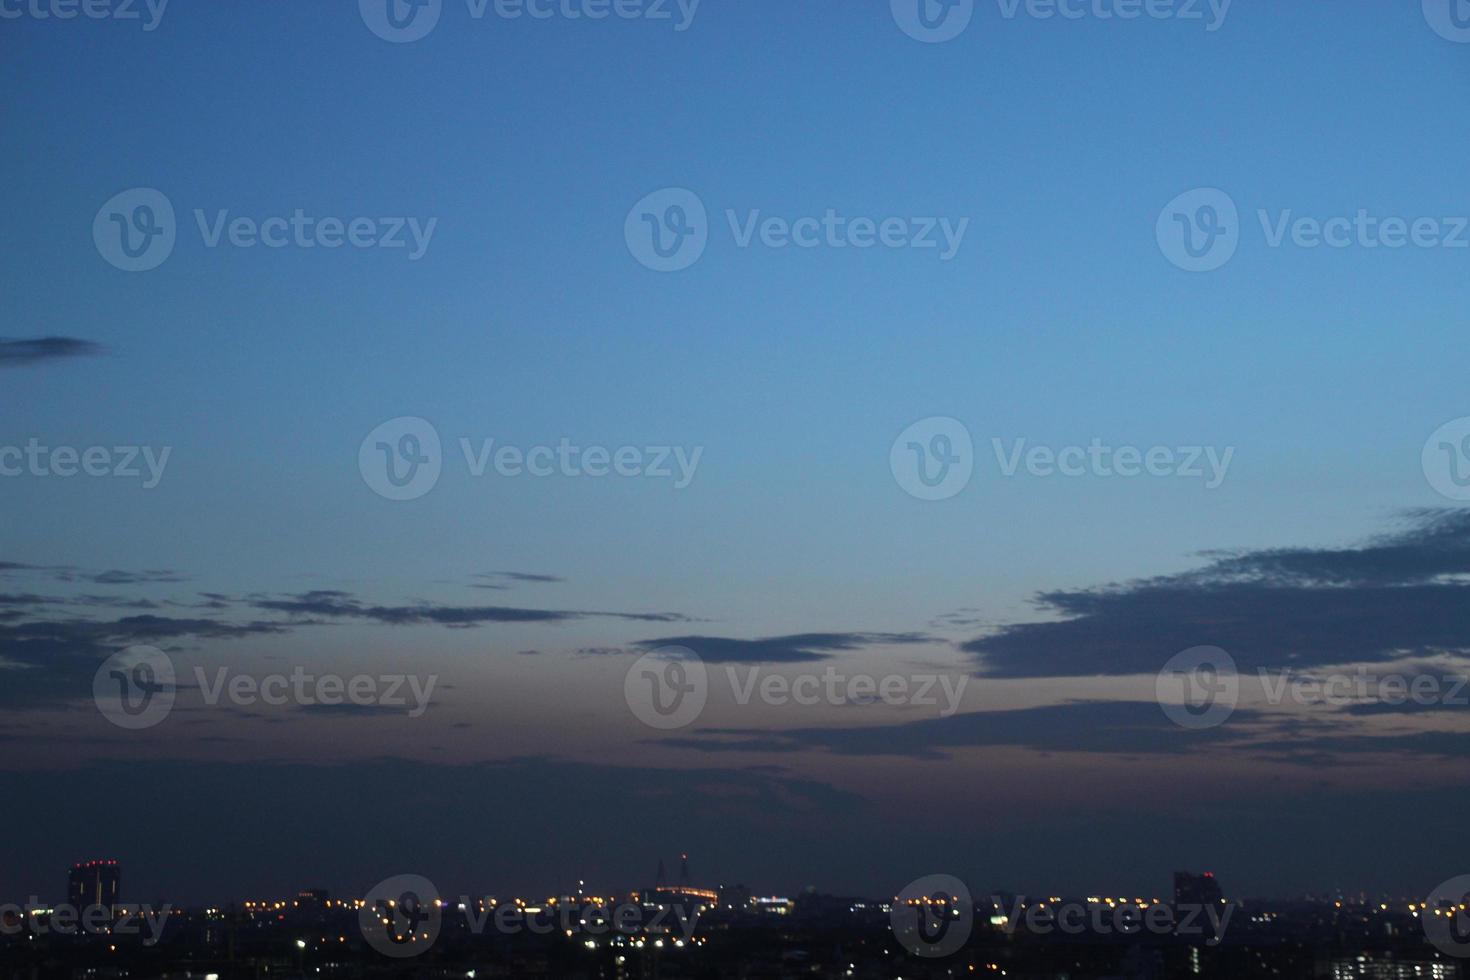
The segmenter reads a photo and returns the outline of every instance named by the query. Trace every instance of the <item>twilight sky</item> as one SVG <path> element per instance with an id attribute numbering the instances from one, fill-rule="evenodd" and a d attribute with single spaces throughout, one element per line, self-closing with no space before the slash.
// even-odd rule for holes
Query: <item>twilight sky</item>
<path id="1" fill-rule="evenodd" d="M 1459 122 L 1470 85 L 1470 46 L 1440 35 L 1418 3 L 1198 5 L 1204 20 L 1169 18 L 1036 17 L 1001 0 L 977 0 L 968 29 L 942 44 L 916 41 L 879 0 L 701 4 L 685 19 L 508 18 L 448 0 L 427 37 L 399 44 L 375 36 L 356 4 L 168 5 L 159 20 L 58 19 L 0 0 L 0 77 L 6 84 L 0 407 L 0 789 L 27 830 L 0 846 L 0 896 L 54 895 L 70 862 L 100 855 L 122 860 L 129 899 L 211 900 L 319 885 L 356 892 L 393 873 L 423 873 L 451 892 L 637 887 L 684 849 L 701 881 L 888 894 L 924 873 L 957 873 L 979 890 L 1160 894 L 1174 868 L 1215 869 L 1234 895 L 1359 888 L 1417 894 L 1462 872 L 1448 850 L 1470 798 L 1470 729 L 1462 707 L 1273 704 L 1257 670 L 1462 677 L 1470 660 L 1470 513 L 1420 455 L 1441 425 L 1470 415 L 1465 386 L 1470 134 Z M 426 711 L 208 703 L 203 675 L 432 676 Z M 738 680 L 823 673 L 967 680 L 955 713 L 920 704 L 740 704 Z M 1232 450 L 1217 487 L 1197 477 L 1006 472 L 1021 446 Z M 93 703 L 93 675 L 111 654 L 136 643 L 166 650 L 182 677 L 172 713 L 145 731 L 111 725 Z M 1173 655 L 1199 645 L 1229 650 L 1243 674 L 1238 711 L 1219 728 L 1181 729 L 1155 703 L 1155 678 Z M 704 714 L 678 731 L 647 727 L 625 701 L 625 676 L 638 657 L 675 643 L 702 656 L 711 680 Z M 946 500 L 922 500 L 889 463 L 899 433 L 934 416 L 958 420 L 973 442 L 972 479 Z M 1237 252 L 1214 272 L 1185 272 L 1156 235 L 1181 193 L 1218 187 L 1238 209 Z M 939 248 L 773 247 L 751 221 L 828 214 L 933 227 Z M 1441 247 L 1271 245 L 1279 221 L 1357 216 L 1435 220 Z M 564 444 L 666 459 L 670 477 L 500 473 L 493 451 Z M 227 224 L 295 213 L 400 232 L 406 247 L 246 246 Z M 663 188 L 687 188 L 706 210 L 707 249 L 689 268 L 659 273 L 633 239 L 644 214 L 668 220 Z M 175 210 L 173 251 L 154 269 L 128 272 L 101 241 L 137 218 L 135 188 L 155 190 Z M 403 462 L 402 417 L 425 419 L 442 444 L 432 490 L 395 501 L 371 465 L 381 440 Z M 138 477 L 7 470 L 31 446 L 137 448 Z"/>

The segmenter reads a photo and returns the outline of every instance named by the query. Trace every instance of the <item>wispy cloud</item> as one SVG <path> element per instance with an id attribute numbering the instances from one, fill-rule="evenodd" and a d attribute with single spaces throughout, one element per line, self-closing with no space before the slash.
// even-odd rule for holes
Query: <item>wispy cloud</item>
<path id="1" fill-rule="evenodd" d="M 102 351 L 101 346 L 93 342 L 69 337 L 52 336 L 32 339 L 0 339 L 0 368 L 28 366 L 43 362 L 95 355 Z"/>
<path id="2" fill-rule="evenodd" d="M 276 596 L 251 596 L 251 605 L 260 610 L 324 619 L 347 618 L 366 619 L 390 625 L 413 625 L 434 624 L 451 627 L 471 627 L 494 623 L 551 623 L 593 618 L 609 618 L 645 622 L 690 622 L 690 618 L 676 613 L 537 609 L 503 606 L 465 606 L 424 603 L 389 605 L 368 603 L 347 592 L 335 590 L 314 590 L 309 592 Z"/>
<path id="3" fill-rule="evenodd" d="M 808 663 L 829 659 L 835 654 L 867 647 L 887 645 L 909 645 L 933 642 L 933 638 L 921 633 L 827 632 L 818 632 L 753 639 L 742 639 L 699 635 L 675 636 L 641 641 L 634 645 L 640 649 L 649 650 L 667 646 L 688 647 L 709 663 L 763 664 L 774 663 Z"/>

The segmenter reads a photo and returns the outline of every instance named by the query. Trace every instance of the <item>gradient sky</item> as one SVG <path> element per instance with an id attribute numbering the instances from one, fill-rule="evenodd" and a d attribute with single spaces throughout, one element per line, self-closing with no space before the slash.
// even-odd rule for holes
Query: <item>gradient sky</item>
<path id="1" fill-rule="evenodd" d="M 171 446 L 163 481 L 0 477 L 3 618 L 0 622 L 0 798 L 17 801 L 28 832 L 0 850 L 0 894 L 53 894 L 72 860 L 119 857 L 133 898 L 211 899 L 308 887 L 359 890 L 392 873 L 425 873 L 448 891 L 638 886 L 683 848 L 703 880 L 890 894 L 923 873 L 958 873 L 975 888 L 1159 894 L 1174 868 L 1213 868 L 1235 894 L 1366 888 L 1420 893 L 1464 869 L 1446 846 L 1470 801 L 1465 717 L 1251 707 L 1204 736 L 1173 728 L 1153 702 L 1155 672 L 1184 647 L 1218 644 L 1250 669 L 1404 662 L 1464 673 L 1470 618 L 1470 519 L 1426 480 L 1420 452 L 1438 426 L 1470 414 L 1465 381 L 1469 249 L 1268 248 L 1255 214 L 1467 216 L 1469 47 L 1438 36 L 1416 3 L 1233 4 L 1224 23 L 1034 19 L 980 0 L 968 31 L 941 45 L 911 40 L 882 2 L 702 3 L 688 31 L 665 22 L 474 19 L 449 0 L 436 31 L 414 44 L 379 40 L 351 4 L 170 5 L 160 22 L 0 20 L 5 116 L 0 445 Z M 91 704 L 91 676 L 106 654 L 136 641 L 164 646 L 182 667 L 435 674 L 441 691 L 423 718 L 207 709 L 187 690 L 171 718 L 145 733 L 114 729 Z M 699 726 L 653 733 L 623 703 L 623 675 L 639 653 L 672 637 L 723 666 L 971 675 L 963 714 L 940 723 L 920 708 L 738 706 L 718 680 Z M 459 438 L 510 443 L 703 447 L 696 479 L 680 491 L 665 480 L 471 477 Z M 725 213 L 969 218 L 961 251 L 738 248 L 724 225 Z M 1095 437 L 1116 445 L 1234 447 L 1227 480 L 1003 477 L 990 440 L 1083 446 Z M 428 251 L 205 248 L 193 209 L 213 213 L 438 219 Z M 975 479 L 952 500 L 921 502 L 894 483 L 888 449 L 902 429 L 930 415 L 961 419 L 976 441 Z M 1218 272 L 1187 274 L 1160 253 L 1154 223 L 1171 198 L 1199 186 L 1223 188 L 1241 208 L 1240 251 Z M 692 189 L 710 209 L 711 244 L 693 268 L 663 275 L 641 267 L 623 240 L 628 209 L 667 186 Z M 386 501 L 363 482 L 357 448 L 376 425 L 401 415 L 427 418 L 446 442 L 443 478 L 420 500 Z M 164 192 L 180 215 L 177 249 L 153 272 L 123 273 L 101 258 L 90 231 L 104 201 L 136 186 Z M 555 610 L 547 621 L 440 625 L 433 609 Z M 808 636 L 739 654 L 724 641 Z"/>

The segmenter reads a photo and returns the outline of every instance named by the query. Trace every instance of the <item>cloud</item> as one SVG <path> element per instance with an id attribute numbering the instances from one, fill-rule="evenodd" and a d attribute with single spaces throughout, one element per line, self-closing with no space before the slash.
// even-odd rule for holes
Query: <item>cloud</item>
<path id="1" fill-rule="evenodd" d="M 103 659 L 132 644 L 155 643 L 185 639 L 233 639 L 283 632 L 282 624 L 268 622 L 228 623 L 204 619 L 180 619 L 150 615 L 131 616 L 113 620 L 51 619 L 20 621 L 35 610 L 23 610 L 18 617 L 0 619 L 0 700 L 0 705 L 12 709 L 57 707 L 90 697 L 92 679 Z"/>
<path id="2" fill-rule="evenodd" d="M 496 571 L 476 574 L 475 578 L 486 580 L 480 582 L 472 583 L 472 587 L 481 589 L 502 590 L 511 588 L 513 584 L 560 584 L 566 580 L 558 576 L 542 574 L 510 571 Z"/>
<path id="3" fill-rule="evenodd" d="M 592 618 L 610 618 L 648 622 L 689 622 L 689 618 L 677 613 L 648 613 L 536 609 L 502 606 L 458 606 L 423 603 L 404 605 L 386 605 L 366 603 L 349 593 L 335 590 L 314 590 L 309 592 L 280 596 L 251 596 L 251 604 L 254 608 L 297 616 L 366 619 L 390 625 L 414 625 L 433 624 L 457 628 L 465 628 L 494 623 L 553 623 Z"/>
<path id="4" fill-rule="evenodd" d="M 1349 549 L 1278 549 L 1210 555 L 1210 564 L 1188 573 L 1087 590 L 1046 592 L 1037 597 L 1040 608 L 1058 617 L 1050 621 L 1008 625 L 961 646 L 976 657 L 982 675 L 1007 678 L 1065 677 L 1153 674 L 1175 653 L 1199 645 L 1219 646 L 1231 653 L 1243 671 L 1391 661 L 1413 655 L 1470 653 L 1470 511 L 1413 512 L 1398 531 Z"/>
<path id="5" fill-rule="evenodd" d="M 27 366 L 48 361 L 95 355 L 102 352 L 103 348 L 94 342 L 68 337 L 52 337 L 31 339 L 0 339 L 0 368 Z"/>
<path id="6" fill-rule="evenodd" d="M 707 663 L 763 664 L 768 663 L 809 663 L 830 659 L 833 654 L 877 645 L 908 645 L 932 642 L 932 638 L 921 633 L 824 632 L 800 634 L 754 639 L 742 639 L 694 635 L 669 637 L 641 641 L 634 645 L 643 651 L 668 646 L 682 646 L 694 651 Z"/>
<path id="7" fill-rule="evenodd" d="M 302 713 L 315 716 L 356 718 L 390 716 L 403 716 L 412 710 L 407 707 L 370 704 L 342 703 L 344 704 L 311 704 L 298 706 L 296 710 Z"/>
<path id="8" fill-rule="evenodd" d="M 119 586 L 149 584 L 173 584 L 187 581 L 186 577 L 175 571 L 163 569 L 128 571 L 115 569 L 103 571 L 89 571 L 66 565 L 48 566 L 14 562 L 0 562 L 0 573 L 31 573 L 42 574 L 58 582 L 71 583 L 86 583 L 109 586 Z"/>

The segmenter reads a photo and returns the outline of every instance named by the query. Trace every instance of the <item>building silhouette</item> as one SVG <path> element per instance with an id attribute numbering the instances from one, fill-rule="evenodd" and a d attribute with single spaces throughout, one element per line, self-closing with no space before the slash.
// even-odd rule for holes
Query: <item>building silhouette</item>
<path id="1" fill-rule="evenodd" d="M 91 860 L 74 865 L 68 875 L 67 902 L 74 909 L 83 909 L 100 905 L 112 911 L 119 904 L 120 886 L 120 869 L 117 860 Z"/>
<path id="2" fill-rule="evenodd" d="M 1196 874 L 1188 872 L 1174 872 L 1174 901 L 1176 906 L 1185 906 L 1198 907 L 1221 904 L 1225 901 L 1221 888 L 1213 873 Z"/>

